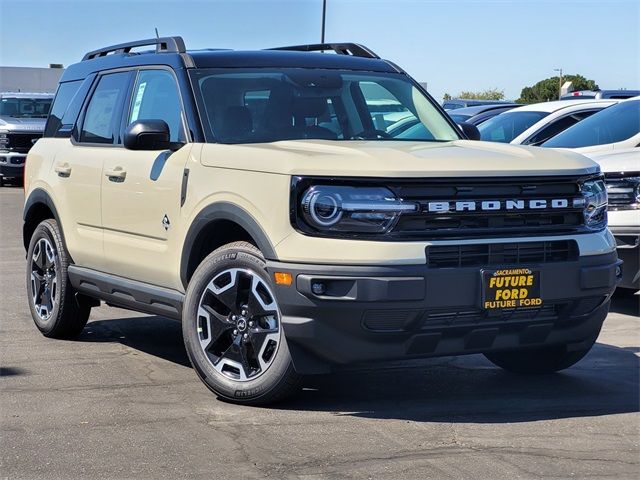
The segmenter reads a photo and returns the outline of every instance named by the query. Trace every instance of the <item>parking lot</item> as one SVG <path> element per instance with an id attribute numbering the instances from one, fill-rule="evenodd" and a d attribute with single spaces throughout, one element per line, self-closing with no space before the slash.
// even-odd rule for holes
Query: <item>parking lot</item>
<path id="1" fill-rule="evenodd" d="M 104 306 L 94 310 L 87 328 L 77 342 L 44 339 L 32 324 L 25 297 L 24 258 L 21 235 L 22 188 L 0 188 L 0 329 L 0 388 L 1 448 L 0 478 L 175 478 L 199 475 L 215 478 L 580 478 L 636 478 L 640 462 L 639 368 L 640 336 L 637 296 L 617 295 L 596 347 L 581 363 L 561 374 L 531 378 L 509 375 L 478 356 L 387 364 L 308 380 L 298 397 L 270 408 L 243 407 L 218 401 L 191 370 L 183 345 L 179 323 Z"/>

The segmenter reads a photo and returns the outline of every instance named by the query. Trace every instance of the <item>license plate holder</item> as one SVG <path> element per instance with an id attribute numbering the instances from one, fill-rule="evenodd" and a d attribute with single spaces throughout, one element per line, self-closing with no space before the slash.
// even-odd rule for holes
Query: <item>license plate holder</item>
<path id="1" fill-rule="evenodd" d="M 486 310 L 497 310 L 531 308 L 541 307 L 543 303 L 541 292 L 541 278 L 540 271 L 530 267 L 511 267 L 513 268 L 487 269 L 481 270 L 482 308 Z"/>

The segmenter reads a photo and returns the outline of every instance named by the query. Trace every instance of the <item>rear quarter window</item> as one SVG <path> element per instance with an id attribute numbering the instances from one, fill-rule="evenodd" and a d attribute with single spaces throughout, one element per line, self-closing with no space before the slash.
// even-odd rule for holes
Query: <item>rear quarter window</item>
<path id="1" fill-rule="evenodd" d="M 54 137 L 55 135 L 63 124 L 63 118 L 69 107 L 72 100 L 78 91 L 83 81 L 81 80 L 71 82 L 61 83 L 58 88 L 45 128 L 44 137 Z"/>

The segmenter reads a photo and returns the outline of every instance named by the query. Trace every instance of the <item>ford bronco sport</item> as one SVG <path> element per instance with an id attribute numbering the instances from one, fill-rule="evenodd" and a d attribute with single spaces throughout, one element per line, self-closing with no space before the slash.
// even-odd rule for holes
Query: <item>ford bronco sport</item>
<path id="1" fill-rule="evenodd" d="M 549 373 L 572 366 L 590 350 L 600 330 L 621 270 L 614 241 L 607 227 L 607 193 L 597 164 L 577 154 L 469 141 L 421 86 L 396 65 L 355 44 L 306 45 L 259 51 L 186 51 L 181 37 L 170 37 L 117 45 L 92 52 L 63 73 L 44 136 L 30 152 L 26 170 L 24 221 L 28 301 L 35 324 L 46 337 L 69 338 L 80 334 L 94 305 L 107 304 L 182 320 L 184 341 L 189 358 L 202 381 L 220 397 L 249 404 L 269 403 L 296 390 L 301 375 L 328 372 L 343 364 L 481 352 L 502 368 L 521 373 Z M 374 109 L 385 100 L 399 103 L 420 122 L 392 137 Z"/>

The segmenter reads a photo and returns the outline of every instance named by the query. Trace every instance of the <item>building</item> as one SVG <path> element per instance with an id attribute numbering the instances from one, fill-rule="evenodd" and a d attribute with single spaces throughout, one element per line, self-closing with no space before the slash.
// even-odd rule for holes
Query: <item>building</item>
<path id="1" fill-rule="evenodd" d="M 56 91 L 58 82 L 64 70 L 61 66 L 53 65 L 52 68 L 0 66 L 0 92 L 19 92 L 42 93 L 53 93 Z"/>

